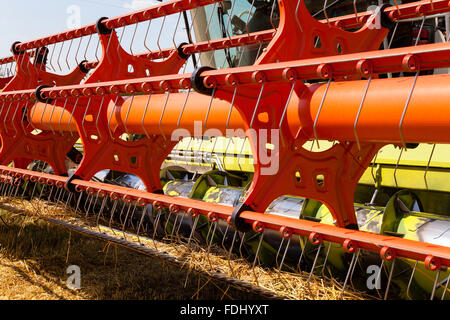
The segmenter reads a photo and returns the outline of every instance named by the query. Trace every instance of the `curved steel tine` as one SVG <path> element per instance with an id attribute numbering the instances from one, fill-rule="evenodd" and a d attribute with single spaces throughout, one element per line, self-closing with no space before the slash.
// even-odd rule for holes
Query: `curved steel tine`
<path id="1" fill-rule="evenodd" d="M 399 131 L 403 148 L 406 150 L 406 144 L 403 133 L 402 127 L 405 115 L 413 93 L 417 80 L 419 73 L 419 71 L 417 71 L 415 75 L 411 89 L 409 95 L 405 104 L 404 108 L 399 125 Z"/>
<path id="2" fill-rule="evenodd" d="M 114 234 L 115 234 L 113 227 L 112 229 L 112 224 L 115 212 L 117 208 L 118 202 L 118 200 L 113 200 L 113 206 L 111 210 L 111 214 L 109 222 L 109 227 Z"/>
<path id="3" fill-rule="evenodd" d="M 119 65 L 122 65 L 122 57 L 120 53 L 121 45 L 125 32 L 127 26 L 125 25 L 122 30 L 122 32 L 119 40 L 118 43 L 116 50 L 119 60 Z"/>
<path id="4" fill-rule="evenodd" d="M 142 226 L 143 222 L 144 219 L 148 212 L 148 205 L 145 205 L 145 207 L 141 215 L 141 218 L 139 222 L 138 227 L 136 231 L 136 236 L 137 234 L 139 243 L 141 243 L 139 233 L 140 235 L 140 230 Z"/>
<path id="5" fill-rule="evenodd" d="M 62 52 L 64 47 L 65 41 L 63 41 L 59 52 L 57 60 L 57 64 L 61 72 L 62 70 L 63 72 L 62 66 L 61 68 L 60 60 Z"/>
<path id="6" fill-rule="evenodd" d="M 177 44 L 175 40 L 175 38 L 179 24 L 182 14 L 182 12 L 180 12 L 178 16 L 177 22 L 175 28 L 172 39 L 172 42 L 174 46 L 174 48 L 177 48 Z"/>
<path id="7" fill-rule="evenodd" d="M 117 107 L 117 102 L 120 96 L 118 94 L 115 100 L 112 111 L 110 114 L 108 121 L 108 130 L 111 140 L 115 141 L 115 138 L 112 133 L 111 128 L 111 123 L 112 117 L 115 113 L 115 111 Z"/>
<path id="8" fill-rule="evenodd" d="M 327 252 L 326 253 L 325 259 L 322 267 L 322 274 L 323 274 L 325 270 L 326 264 L 328 260 L 329 255 L 331 248 L 332 245 L 330 241 Z"/>
<path id="9" fill-rule="evenodd" d="M 186 95 L 186 99 L 185 100 L 181 111 L 177 122 L 177 128 L 179 128 L 182 116 L 184 112 L 190 95 L 191 89 L 192 88 L 189 88 Z"/>
<path id="10" fill-rule="evenodd" d="M 217 221 L 212 223 L 215 225 L 214 226 L 210 241 L 209 242 L 207 250 L 207 258 L 210 266 L 212 269 L 212 266 L 211 261 L 209 255 L 210 257 L 210 252 L 211 248 L 215 235 L 217 227 Z M 207 240 L 209 239 L 207 238 L 206 238 Z"/>
<path id="11" fill-rule="evenodd" d="M 52 63 L 53 57 L 56 47 L 57 44 L 55 43 L 53 46 L 52 52 L 49 60 L 49 64 L 51 68 L 55 73 L 56 71 L 56 70 Z"/>
<path id="12" fill-rule="evenodd" d="M 130 45 L 130 51 L 131 55 L 134 55 L 133 48 L 132 49 L 133 46 L 136 34 L 139 24 L 139 22 L 135 24 L 135 28 L 133 34 Z"/>
<path id="13" fill-rule="evenodd" d="M 87 56 L 87 52 L 91 42 L 92 38 L 92 34 L 91 34 L 88 39 L 88 44 L 87 42 L 86 48 L 84 54 L 84 60 L 88 60 Z"/>
<path id="14" fill-rule="evenodd" d="M 84 135 L 87 137 L 87 133 L 85 127 L 86 116 L 90 106 L 92 98 L 92 96 L 89 96 L 88 102 L 86 108 L 83 118 L 82 123 L 82 127 Z"/>
<path id="15" fill-rule="evenodd" d="M 93 202 L 94 196 L 92 195 L 90 195 L 88 196 L 89 202 L 87 210 L 85 206 L 86 212 L 85 217 L 86 219 L 89 215 L 89 212 L 91 208 L 92 204 L 94 201 Z M 96 198 L 97 196 L 96 201 L 98 198 L 98 192 L 96 195 Z M 86 206 L 86 202 L 87 202 L 86 200 L 85 204 Z"/>
<path id="16" fill-rule="evenodd" d="M 350 275 L 353 274 L 354 266 L 355 264 L 356 266 L 357 256 L 359 256 L 360 249 L 357 249 L 357 251 L 353 253 L 351 262 L 350 263 L 349 268 L 347 272 L 346 277 L 344 281 L 342 289 L 341 290 L 340 297 L 341 299 L 345 291 L 345 289 L 350 278 Z"/>
<path id="17" fill-rule="evenodd" d="M 11 101 L 8 108 L 5 116 L 3 121 L 3 125 L 5 129 L 5 132 L 8 133 L 8 129 L 6 123 L 7 117 L 11 108 L 13 102 Z"/>
<path id="18" fill-rule="evenodd" d="M 147 138 L 151 138 L 150 137 L 145 127 L 144 122 L 150 102 L 152 94 L 152 92 L 149 92 L 147 103 L 142 117 L 141 124 L 141 125 L 143 129 L 145 134 L 146 134 Z"/>
<path id="19" fill-rule="evenodd" d="M 368 89 L 370 85 L 372 77 L 372 74 L 370 74 L 365 90 L 363 94 L 363 97 L 358 110 L 356 118 L 354 124 L 354 133 L 357 144 L 359 150 L 361 150 L 360 142 L 359 137 L 357 130 L 357 126 L 358 122 L 361 112 L 363 106 L 367 95 Z"/>
<path id="20" fill-rule="evenodd" d="M 237 0 L 233 0 L 230 12 L 228 16 L 229 16 L 226 27 L 226 32 L 228 36 L 228 39 L 231 40 L 231 35 L 229 31 L 229 26 L 231 21 L 231 17 L 233 16 L 234 9 L 236 1 Z"/>
<path id="21" fill-rule="evenodd" d="M 432 150 L 428 161 L 427 164 L 424 174 L 424 179 L 426 188 L 428 191 L 428 185 L 427 176 L 431 161 L 433 154 L 435 150 L 436 144 L 433 144 Z"/>
<path id="22" fill-rule="evenodd" d="M 416 259 L 414 266 L 408 283 L 406 292 L 406 296 L 411 299 L 411 298 L 409 294 L 410 287 L 412 283 L 413 278 L 418 264 L 418 262 Z"/>
<path id="23" fill-rule="evenodd" d="M 175 214 L 175 220 L 172 226 L 172 230 L 170 234 L 170 241 L 172 242 L 175 231 L 177 227 L 178 219 L 180 216 L 179 214 Z"/>
<path id="24" fill-rule="evenodd" d="M 246 26 L 247 36 L 250 36 L 250 33 L 248 27 L 249 21 L 252 14 L 252 11 L 254 7 L 254 4 L 255 0 L 252 0 L 251 7 L 250 7 L 246 23 Z"/>
<path id="25" fill-rule="evenodd" d="M 398 187 L 397 177 L 396 175 L 400 160 L 404 149 L 401 149 L 399 155 L 399 157 L 398 157 L 394 171 L 394 180 L 397 187 Z"/>
<path id="26" fill-rule="evenodd" d="M 79 65 L 79 62 L 78 57 L 79 51 L 81 47 L 82 42 L 84 37 L 80 37 L 79 39 L 80 39 L 75 55 L 75 60 L 77 65 Z"/>
<path id="27" fill-rule="evenodd" d="M 187 244 L 188 248 L 189 247 L 193 236 L 195 233 L 195 231 L 197 227 L 199 220 L 200 216 L 197 216 L 194 220 L 193 225 L 191 229 L 191 231 Z"/>
<path id="28" fill-rule="evenodd" d="M 327 7 L 327 4 L 328 0 L 326 0 L 324 1 L 323 12 L 327 22 L 328 26 L 331 27 L 331 25 L 329 21 L 328 15 L 326 11 Z"/>
<path id="29" fill-rule="evenodd" d="M 425 14 L 422 19 L 421 26 L 420 26 L 417 38 L 415 42 L 415 46 L 419 45 L 418 44 L 418 40 L 419 42 L 420 37 L 424 24 L 426 18 Z"/>
<path id="30" fill-rule="evenodd" d="M 83 192 L 81 192 L 78 194 L 78 198 L 75 210 L 75 213 L 78 213 L 79 206 L 81 201 Z M 45 183 L 44 186 L 45 188 Z M 41 192 L 42 194 L 42 189 Z M 80 212 L 81 214 L 81 209 Z"/>
<path id="31" fill-rule="evenodd" d="M 390 286 L 392 279 L 393 273 L 395 266 L 395 259 L 392 260 L 392 265 L 389 274 L 387 285 L 384 297 L 384 300 L 387 300 Z"/>
<path id="32" fill-rule="evenodd" d="M 390 40 L 387 48 L 385 49 L 390 49 L 394 38 L 399 24 L 399 20 L 398 22 L 397 20 L 394 28 L 393 33 Z"/>
<path id="33" fill-rule="evenodd" d="M 226 237 L 228 233 L 229 227 L 230 227 L 228 223 L 225 231 L 223 235 L 221 245 L 224 250 L 226 250 L 225 243 Z"/>
<path id="34" fill-rule="evenodd" d="M 73 39 L 71 39 L 67 53 L 66 58 L 66 63 L 69 70 L 70 70 L 70 65 L 68 60 L 70 52 L 72 47 L 73 41 Z"/>
<path id="35" fill-rule="evenodd" d="M 57 100 L 56 98 L 53 104 L 52 102 L 52 110 L 48 121 L 48 125 L 53 134 L 55 134 L 55 132 L 52 126 L 51 121 L 53 117 L 54 112 L 56 107 L 57 101 Z"/>
<path id="36" fill-rule="evenodd" d="M 151 51 L 151 49 L 147 47 L 147 44 L 146 44 L 150 28 L 152 21 L 152 19 L 149 19 L 147 28 L 144 40 L 144 46 L 150 53 Z"/>
<path id="37" fill-rule="evenodd" d="M 231 256 L 234 246 L 236 239 L 236 237 L 238 233 L 239 232 L 235 230 L 233 236 L 232 242 L 229 250 L 228 251 L 228 258 L 227 260 L 232 276 L 234 276 L 234 269 L 231 264 Z"/>
<path id="38" fill-rule="evenodd" d="M 279 267 L 278 272 L 282 272 L 281 271 L 283 267 L 284 263 L 288 250 L 290 246 L 291 241 L 291 237 L 289 237 L 287 242 L 286 247 L 284 251 L 284 253 Z"/>
<path id="39" fill-rule="evenodd" d="M 49 100 L 46 100 L 44 107 L 44 109 L 41 115 L 40 123 L 42 127 L 43 125 L 43 117 L 47 108 L 48 103 L 47 101 Z"/>
<path id="40" fill-rule="evenodd" d="M 69 118 L 68 125 L 70 127 L 73 116 L 78 105 L 79 98 L 78 96 L 76 100 L 70 116 Z M 73 137 L 73 133 L 71 132 L 72 137 Z"/>
<path id="41" fill-rule="evenodd" d="M 162 209 L 158 209 L 157 211 L 158 211 L 155 221 L 153 225 L 153 239 L 157 238 L 156 237 L 157 230 L 162 213 Z M 155 243 L 155 247 L 156 249 L 156 245 Z"/>
<path id="42" fill-rule="evenodd" d="M 168 224 L 170 221 L 171 215 L 172 217 L 172 213 L 173 212 L 169 211 L 169 214 L 167 218 L 166 222 L 164 226 L 164 229 L 165 237 L 167 237 L 167 230 Z"/>
<path id="43" fill-rule="evenodd" d="M 357 0 L 354 0 L 353 3 L 353 7 L 355 15 L 356 20 L 358 21 L 358 13 L 356 4 Z"/>
<path id="44" fill-rule="evenodd" d="M 271 23 L 273 30 L 274 28 L 277 32 L 277 26 L 274 24 L 273 19 L 274 12 L 276 1 L 273 1 L 272 8 L 271 7 L 270 22 Z"/>
<path id="45" fill-rule="evenodd" d="M 240 257 L 243 258 L 242 248 L 243 246 L 246 234 L 247 233 L 244 233 L 240 234 L 241 239 L 239 249 Z"/>
<path id="46" fill-rule="evenodd" d="M 275 256 L 275 261 L 277 268 L 279 267 L 278 260 L 279 255 L 281 251 L 282 246 L 284 242 L 284 237 L 282 237 L 279 247 L 277 251 L 276 258 Z"/>
<path id="47" fill-rule="evenodd" d="M 128 118 L 134 101 L 135 95 L 133 94 L 131 98 L 130 104 L 126 114 L 124 125 L 125 132 L 129 135 L 130 135 L 127 125 Z"/>
<path id="48" fill-rule="evenodd" d="M 252 271 L 255 277 L 255 279 L 258 285 L 258 277 L 257 277 L 255 269 L 257 261 L 259 261 L 259 253 L 264 236 L 264 231 L 262 231 L 260 237 L 256 253 L 255 252 L 255 257 L 252 266 Z"/>
<path id="49" fill-rule="evenodd" d="M 166 92 L 166 98 L 165 102 L 161 115 L 159 122 L 159 128 L 162 136 L 164 140 L 167 140 L 167 138 L 165 134 L 162 129 L 162 122 L 165 112 L 168 102 L 170 94 L 170 92 L 168 89 Z"/>
<path id="50" fill-rule="evenodd" d="M 15 133 L 16 136 L 18 134 L 18 130 L 16 126 L 15 121 L 17 113 L 18 110 L 22 108 L 20 108 L 20 104 L 19 102 L 19 106 L 15 108 L 12 118 L 11 122 L 13 126 Z M 25 113 L 24 111 L 23 113 Z"/>
<path id="51" fill-rule="evenodd" d="M 436 272 L 436 275 L 435 280 L 433 286 L 432 293 L 430 299 L 430 300 L 434 300 L 435 292 L 437 287 L 441 285 L 437 283 L 439 278 L 440 272 L 440 268 L 438 268 Z"/>
<path id="52" fill-rule="evenodd" d="M 68 100 L 68 97 L 66 97 L 65 102 L 63 107 L 63 111 L 61 113 L 59 120 L 59 132 L 62 136 L 64 133 L 62 129 L 62 118 L 66 109 L 67 104 Z M 71 135 L 73 136 L 73 134 L 71 131 Z"/>
<path id="53" fill-rule="evenodd" d="M 282 126 L 282 125 L 284 121 L 289 104 L 296 84 L 297 79 L 293 80 L 295 81 L 292 81 L 291 91 L 290 92 L 284 109 L 279 123 L 279 128 L 281 139 L 284 148 L 285 145 L 285 142 L 283 137 Z"/>
<path id="54" fill-rule="evenodd" d="M 227 118 L 226 127 L 226 129 L 228 129 L 230 120 L 231 118 L 232 111 L 233 109 L 238 86 L 236 84 L 234 91 L 229 110 Z"/>
<path id="55" fill-rule="evenodd" d="M 94 56 L 95 54 L 96 61 L 100 61 L 99 57 L 98 56 L 98 51 L 100 44 L 100 37 L 98 37 L 98 41 L 96 47 L 95 52 Z"/>
<path id="56" fill-rule="evenodd" d="M 311 270 L 308 277 L 308 281 L 310 280 L 313 274 L 316 264 L 317 261 L 322 248 L 322 244 L 320 244 L 319 246 L 318 244 L 317 252 L 314 260 L 313 263 Z"/>
<path id="57" fill-rule="evenodd" d="M 100 230 L 100 225 L 99 223 L 100 217 L 102 214 L 106 204 L 107 197 L 104 197 L 102 201 L 101 206 L 96 218 L 96 224 L 98 227 L 100 231 L 101 229 Z"/>
<path id="58" fill-rule="evenodd" d="M 256 104 L 252 117 L 252 118 L 249 126 L 251 130 L 252 129 L 254 120 L 260 103 L 264 89 L 265 86 L 265 82 L 263 82 L 261 88 Z"/>
<path id="59" fill-rule="evenodd" d="M 163 20 L 161 26 L 158 36 L 157 41 L 157 46 L 159 50 L 159 57 L 162 57 L 162 50 L 160 46 L 160 39 L 164 26 L 166 19 L 167 16 L 163 16 Z"/>
<path id="60" fill-rule="evenodd" d="M 447 276 L 446 284 L 443 290 L 443 291 L 442 295 L 441 300 L 444 300 L 445 298 L 446 293 L 448 290 L 448 288 L 450 280 L 450 275 L 448 278 Z"/>
<path id="61" fill-rule="evenodd" d="M 316 129 L 319 117 L 328 91 L 331 81 L 331 79 L 329 79 L 323 96 L 314 122 L 313 129 L 315 140 L 316 143 L 318 148 L 320 148 L 319 142 Z M 314 145 L 314 141 L 311 146 L 311 152 Z"/>
<path id="62" fill-rule="evenodd" d="M 205 114 L 204 127 L 208 126 L 207 125 L 207 123 L 211 109 L 214 99 L 216 91 L 216 88 L 213 88 L 213 89 L 209 105 L 207 111 L 206 116 Z"/>
<path id="63" fill-rule="evenodd" d="M 303 32 L 303 29 L 300 21 L 298 17 L 298 12 L 300 4 L 302 0 L 298 0 L 295 13 L 295 16 L 297 24 L 301 32 Z"/>

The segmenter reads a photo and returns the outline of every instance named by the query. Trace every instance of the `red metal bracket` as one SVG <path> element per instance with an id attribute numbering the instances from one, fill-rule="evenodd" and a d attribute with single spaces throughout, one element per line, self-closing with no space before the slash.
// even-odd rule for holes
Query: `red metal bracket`
<path id="1" fill-rule="evenodd" d="M 106 89 L 101 88 L 96 91 L 97 95 L 86 97 L 80 95 L 80 91 L 74 89 L 65 100 L 58 100 L 57 105 L 72 113 L 75 122 L 84 148 L 84 156 L 72 179 L 79 177 L 85 180 L 90 180 L 97 172 L 106 169 L 130 173 L 140 177 L 146 186 L 148 191 L 156 191 L 161 189 L 159 174 L 161 165 L 176 143 L 159 136 L 145 137 L 133 142 L 125 141 L 120 138 L 124 132 L 118 129 L 110 131 L 108 115 L 108 107 L 119 109 L 125 100 L 120 94 L 117 85 Z M 129 54 L 122 48 L 114 30 L 108 30 L 103 26 L 102 34 L 99 35 L 101 43 L 103 55 L 99 65 L 84 84 L 92 84 L 104 81 L 122 80 L 177 73 L 184 64 L 187 56 L 179 50 L 174 50 L 167 59 L 157 62 Z M 146 87 L 144 92 L 174 92 L 162 82 L 159 88 Z M 127 85 L 126 94 L 133 95 L 138 90 L 132 85 Z M 92 90 L 88 87 L 83 90 Z M 52 99 L 51 94 L 48 98 Z"/>
<path id="2" fill-rule="evenodd" d="M 67 171 L 65 161 L 66 155 L 77 140 L 69 133 L 56 130 L 37 132 L 33 126 L 26 121 L 33 106 L 33 103 L 11 99 L 2 103 L 0 111 L 0 120 L 1 118 L 0 133 L 1 146 L 0 153 L 0 163 L 6 165 L 13 161 L 16 167 L 25 168 L 34 160 L 40 160 L 49 164 L 56 174 L 65 174 Z M 38 60 L 39 56 L 45 59 L 42 55 L 37 54 L 35 58 L 36 62 L 32 64 L 30 55 L 26 52 L 15 52 L 14 58 L 16 62 L 16 74 L 4 88 L 5 91 L 21 90 L 33 88 L 40 85 L 54 85 L 61 86 L 73 84 L 78 84 L 86 75 L 79 66 L 68 75 L 57 75 L 46 71 L 45 65 Z M 45 56 L 45 49 L 40 49 L 43 54 Z"/>

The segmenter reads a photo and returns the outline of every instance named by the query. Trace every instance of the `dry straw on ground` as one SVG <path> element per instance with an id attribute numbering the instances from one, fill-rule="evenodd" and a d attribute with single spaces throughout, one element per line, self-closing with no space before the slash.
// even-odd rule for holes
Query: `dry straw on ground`
<path id="1" fill-rule="evenodd" d="M 364 294 L 347 290 L 341 295 L 341 285 L 332 279 L 314 276 L 309 282 L 304 274 L 294 273 L 259 267 L 252 268 L 252 264 L 246 260 L 234 255 L 228 260 L 228 252 L 219 247 L 213 246 L 209 249 L 194 243 L 188 247 L 185 243 L 181 243 L 177 241 L 154 241 L 150 239 L 141 237 L 139 238 L 129 234 L 115 232 L 108 228 L 101 228 L 101 232 L 114 236 L 124 238 L 129 242 L 140 243 L 159 252 L 166 252 L 182 261 L 182 270 L 177 270 L 183 272 L 186 280 L 183 286 L 187 286 L 188 280 L 199 273 L 206 275 L 219 272 L 228 276 L 254 284 L 271 291 L 287 299 L 306 300 L 333 300 L 338 299 L 355 300 L 368 299 Z M 81 220 L 80 215 L 68 210 L 64 210 L 64 207 L 38 200 L 24 201 L 9 199 L 8 206 L 20 208 L 36 221 L 43 218 L 54 218 L 93 230 L 100 231 L 99 227 Z M 225 298 L 234 298 L 229 285 L 225 290 L 219 285 L 215 285 L 218 294 L 210 298 L 214 299 L 218 297 Z M 198 298 L 201 291 L 208 285 L 215 284 L 210 280 L 203 284 L 198 283 L 197 289 L 191 298 Z M 68 294 L 67 299 L 75 298 Z M 87 298 L 82 295 L 76 298 Z M 74 246 L 73 238 L 70 245 Z M 141 258 L 153 260 L 143 256 Z M 69 251 L 73 254 L 74 248 Z"/>

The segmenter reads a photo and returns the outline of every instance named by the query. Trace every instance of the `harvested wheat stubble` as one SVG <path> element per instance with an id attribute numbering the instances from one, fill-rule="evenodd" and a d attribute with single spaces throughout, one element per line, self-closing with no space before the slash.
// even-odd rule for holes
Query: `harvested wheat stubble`
<path id="1" fill-rule="evenodd" d="M 186 243 L 171 239 L 164 241 L 158 241 L 122 232 L 106 227 L 96 225 L 91 221 L 85 219 L 81 220 L 80 215 L 73 211 L 58 205 L 41 200 L 35 199 L 28 201 L 8 199 L 9 205 L 23 210 L 32 216 L 43 219 L 57 219 L 76 226 L 123 239 L 131 243 L 139 244 L 160 252 L 165 252 L 183 262 L 185 268 L 191 271 L 200 272 L 205 274 L 220 273 L 230 277 L 239 279 L 248 283 L 261 287 L 287 299 L 300 300 L 361 300 L 374 298 L 363 293 L 347 290 L 341 295 L 342 286 L 333 279 L 313 276 L 311 280 L 307 280 L 309 273 L 294 273 L 266 268 L 257 265 L 254 269 L 250 262 L 235 255 L 228 259 L 228 252 L 217 246 L 213 246 L 209 249 L 191 241 L 189 248 Z"/>

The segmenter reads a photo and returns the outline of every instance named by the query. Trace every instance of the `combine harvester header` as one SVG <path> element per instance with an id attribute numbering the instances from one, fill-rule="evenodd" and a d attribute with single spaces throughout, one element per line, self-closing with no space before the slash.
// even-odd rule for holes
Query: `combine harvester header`
<path id="1" fill-rule="evenodd" d="M 310 280 L 314 274 L 338 278 L 344 291 L 352 281 L 357 290 L 366 290 L 367 266 L 379 265 L 383 297 L 448 299 L 450 272 L 450 148 L 448 101 L 450 97 L 450 46 L 447 41 L 450 28 L 450 2 L 428 0 L 391 5 L 368 1 L 305 1 L 297 0 L 261 1 L 173 0 L 115 18 L 101 18 L 94 24 L 27 42 L 14 42 L 11 56 L 0 60 L 0 87 L 0 177 L 2 197 L 56 202 L 76 210 L 80 218 L 95 224 L 84 228 L 49 218 L 53 222 L 100 238 L 106 235 L 93 230 L 105 222 L 128 233 L 190 246 L 194 239 L 210 249 L 212 245 L 222 246 L 229 256 L 239 253 L 250 259 L 253 269 L 257 263 L 280 270 L 297 270 Z M 146 52 L 135 53 L 137 46 Z"/>

